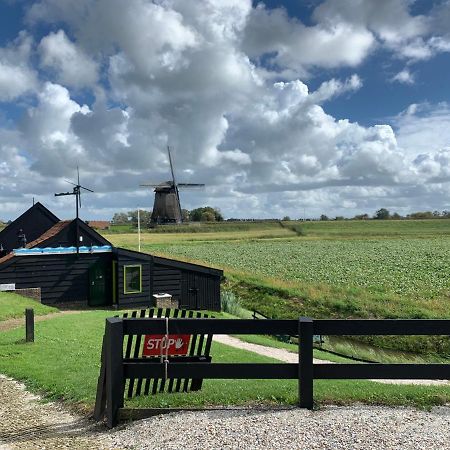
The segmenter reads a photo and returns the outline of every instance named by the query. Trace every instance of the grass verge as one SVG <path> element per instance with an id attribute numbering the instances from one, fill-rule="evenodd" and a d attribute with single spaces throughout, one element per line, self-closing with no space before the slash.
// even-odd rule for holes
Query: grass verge
<path id="1" fill-rule="evenodd" d="M 68 316 L 60 316 L 36 324 L 36 342 L 25 344 L 21 339 L 23 332 L 22 328 L 7 331 L 0 335 L 0 372 L 22 381 L 33 390 L 43 392 L 48 398 L 65 400 L 92 411 L 100 362 L 100 350 L 105 318 L 114 314 L 107 311 L 90 311 Z M 296 405 L 298 398 L 298 386 L 296 380 L 205 380 L 203 390 L 196 393 L 164 394 L 133 399 L 125 402 L 127 406 L 167 407 L 186 406 L 274 404 Z M 315 382 L 315 398 L 319 405 L 327 403 L 344 404 L 359 402 L 370 404 L 403 405 L 412 405 L 423 407 L 450 403 L 450 387 L 434 386 L 407 386 L 387 385 L 366 381 L 345 381 L 321 380 Z M 213 362 L 275 362 L 273 359 L 214 343 L 212 352 Z"/>
<path id="2" fill-rule="evenodd" d="M 26 308 L 33 308 L 36 315 L 43 315 L 58 311 L 58 309 L 44 305 L 38 302 L 28 298 L 26 298 L 14 293 L 4 292 L 0 292 L 0 321 L 8 320 L 9 319 L 23 317 Z"/>

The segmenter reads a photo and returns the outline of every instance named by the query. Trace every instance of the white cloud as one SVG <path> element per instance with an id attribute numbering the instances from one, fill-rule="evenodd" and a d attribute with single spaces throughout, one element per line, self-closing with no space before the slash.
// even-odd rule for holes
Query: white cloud
<path id="1" fill-rule="evenodd" d="M 84 150 L 77 142 L 76 138 L 71 131 L 71 119 L 74 114 L 79 113 L 85 114 L 89 112 L 89 107 L 79 105 L 70 98 L 69 91 L 62 86 L 46 82 L 38 96 L 38 102 L 37 106 L 29 108 L 20 128 L 30 158 L 32 162 L 32 168 L 43 175 L 52 176 L 62 176 L 67 174 L 84 159 L 88 158 Z"/>
<path id="2" fill-rule="evenodd" d="M 404 84 L 414 84 L 415 80 L 414 75 L 406 68 L 405 68 L 394 76 L 391 81 L 395 81 Z"/>
<path id="3" fill-rule="evenodd" d="M 30 66 L 29 61 L 32 43 L 32 39 L 25 33 L 21 33 L 17 39 L 13 43 L 6 47 L 0 48 L 0 101 L 8 102 L 35 90 L 38 84 L 36 73 Z"/>
<path id="4" fill-rule="evenodd" d="M 360 89 L 363 84 L 361 79 L 356 73 L 351 76 L 343 82 L 334 78 L 328 81 L 322 83 L 320 87 L 315 92 L 310 95 L 310 101 L 317 103 L 322 103 L 333 98 L 337 96 L 342 95 L 347 92 L 353 92 Z"/>
<path id="5" fill-rule="evenodd" d="M 56 71 L 58 81 L 65 85 L 77 88 L 94 85 L 98 77 L 98 65 L 79 48 L 74 43 L 69 40 L 64 31 L 60 29 L 58 32 L 49 34 L 42 39 L 38 47 L 41 57 L 41 62 L 42 66 L 51 68 Z"/>
<path id="6" fill-rule="evenodd" d="M 396 129 L 396 133 L 399 146 L 404 149 L 405 153 L 412 156 L 425 153 L 433 153 L 450 146 L 450 106 L 446 103 L 442 103 L 434 105 L 424 103 L 411 105 L 394 119 L 393 123 Z"/>
<path id="7" fill-rule="evenodd" d="M 371 33 L 362 27 L 343 22 L 323 23 L 308 27 L 296 19 L 289 18 L 284 9 L 267 9 L 263 4 L 259 4 L 250 15 L 248 24 L 246 28 L 243 48 L 250 56 L 256 58 L 268 55 L 272 63 L 277 65 L 281 68 L 288 68 L 295 69 L 298 74 L 306 74 L 310 66 L 317 66 L 330 68 L 344 66 L 355 66 L 361 63 L 373 47 L 374 39 Z"/>

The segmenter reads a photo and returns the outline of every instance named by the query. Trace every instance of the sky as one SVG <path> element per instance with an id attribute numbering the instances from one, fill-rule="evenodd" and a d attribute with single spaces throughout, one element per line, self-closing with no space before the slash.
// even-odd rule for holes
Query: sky
<path id="1" fill-rule="evenodd" d="M 321 215 L 350 217 L 384 208 L 404 214 L 416 211 L 450 210 L 450 0 L 268 0 L 264 3 L 247 0 L 0 0 L 0 220 L 13 219 L 38 200 L 63 219 L 75 215 L 73 197 L 54 197 L 54 193 L 72 190 L 66 180 L 75 180 L 78 165 L 82 184 L 96 192 L 83 195 L 82 219 L 111 219 L 114 213 L 153 207 L 153 191 L 138 186 L 143 183 L 158 183 L 171 179 L 166 147 L 172 148 L 177 182 L 207 184 L 203 190 L 181 191 L 182 207 L 189 209 L 207 205 L 219 208 L 226 218 L 317 218 Z"/>

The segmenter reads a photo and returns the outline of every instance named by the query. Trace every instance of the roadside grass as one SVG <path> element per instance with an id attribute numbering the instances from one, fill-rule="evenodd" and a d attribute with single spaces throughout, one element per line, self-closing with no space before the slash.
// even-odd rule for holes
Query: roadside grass
<path id="1" fill-rule="evenodd" d="M 48 399 L 61 399 L 76 405 L 87 412 L 92 411 L 96 390 L 96 384 L 100 366 L 100 352 L 105 318 L 115 314 L 110 311 L 91 311 L 69 316 L 62 316 L 36 323 L 36 343 L 26 343 L 22 342 L 23 328 L 11 330 L 0 334 L 0 372 L 19 380 L 23 380 L 30 389 L 44 393 Z M 197 393 L 159 394 L 155 396 L 141 397 L 126 401 L 126 406 L 169 407 L 186 406 L 239 405 L 296 405 L 298 400 L 298 385 L 296 380 L 205 380 L 203 389 Z M 389 385 L 365 381 L 344 381 L 320 380 L 315 382 L 315 398 L 319 406 L 327 403 L 338 404 L 348 404 L 356 402 L 371 404 L 400 405 L 412 405 L 425 408 L 450 402 L 450 386 L 419 386 Z M 213 362 L 276 362 L 275 360 L 249 352 L 214 343 L 212 349 Z"/>
<path id="2" fill-rule="evenodd" d="M 0 322 L 9 319 L 23 317 L 26 308 L 33 308 L 36 315 L 43 315 L 58 311 L 58 309 L 53 307 L 47 306 L 33 300 L 14 293 L 6 292 L 0 292 Z"/>
<path id="3" fill-rule="evenodd" d="M 388 318 L 392 319 L 409 318 L 423 319 L 442 318 L 448 318 L 450 311 L 444 302 L 410 299 L 390 294 L 384 294 L 374 295 L 362 289 L 347 289 L 334 286 L 311 286 L 306 284 L 300 288 L 296 287 L 292 288 L 276 281 L 259 279 L 252 276 L 235 273 L 228 277 L 225 286 L 238 296 L 243 307 L 249 310 L 257 310 L 269 317 L 276 318 L 288 318 L 295 319 L 301 316 L 309 316 L 317 319 L 324 318 Z M 356 336 L 352 340 L 384 349 L 426 355 L 432 360 L 438 360 L 442 358 L 450 358 L 450 336 Z M 367 358 L 366 351 L 362 351 L 354 346 L 351 353 L 344 352 L 358 357 Z"/>
<path id="4" fill-rule="evenodd" d="M 156 234 L 186 234 L 228 232 L 249 232 L 261 230 L 275 230 L 281 228 L 279 221 L 276 220 L 272 221 L 226 222 L 192 222 L 175 225 L 161 225 L 154 228 L 141 228 L 141 233 Z M 126 225 L 112 225 L 109 229 L 101 232 L 105 234 L 120 233 L 137 233 L 137 228 L 130 224 Z"/>
<path id="5" fill-rule="evenodd" d="M 347 238 L 353 239 L 413 237 L 450 236 L 450 221 L 446 219 L 431 219 L 429 220 L 373 220 L 315 221 L 274 221 L 198 223 L 190 223 L 181 225 L 165 225 L 150 229 L 142 229 L 141 232 L 146 235 L 165 234 L 179 234 L 183 235 L 198 234 L 227 233 L 240 232 L 244 234 L 262 230 L 271 231 L 278 230 L 283 227 L 307 238 L 320 238 L 324 239 Z M 101 233 L 106 234 L 137 233 L 137 229 L 131 225 L 114 225 Z"/>
<path id="6" fill-rule="evenodd" d="M 141 248 L 146 245 L 167 244 L 172 244 L 178 242 L 233 241 L 259 239 L 267 239 L 291 237 L 296 237 L 295 233 L 288 229 L 277 227 L 278 228 L 260 229 L 244 231 L 224 231 L 208 232 L 186 233 L 159 233 L 145 232 L 141 233 Z M 115 246 L 124 247 L 137 250 L 138 246 L 138 238 L 137 233 L 115 233 L 111 234 L 103 233 L 106 238 L 112 242 Z"/>

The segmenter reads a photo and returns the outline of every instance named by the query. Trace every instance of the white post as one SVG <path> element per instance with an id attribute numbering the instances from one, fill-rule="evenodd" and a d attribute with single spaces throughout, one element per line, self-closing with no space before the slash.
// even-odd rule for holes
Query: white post
<path id="1" fill-rule="evenodd" d="M 140 253 L 141 249 L 141 245 L 140 228 L 140 210 L 139 207 L 137 212 L 138 224 L 138 250 Z"/>

